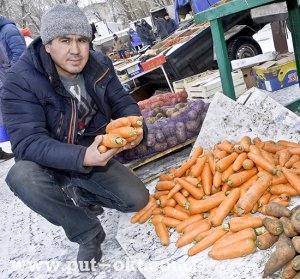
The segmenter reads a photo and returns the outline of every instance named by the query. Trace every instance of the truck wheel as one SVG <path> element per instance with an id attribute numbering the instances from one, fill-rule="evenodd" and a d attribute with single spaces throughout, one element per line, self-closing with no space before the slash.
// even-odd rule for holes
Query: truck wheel
<path id="1" fill-rule="evenodd" d="M 245 58 L 252 57 L 262 53 L 262 51 L 260 45 L 251 37 L 245 36 L 241 36 L 231 41 L 228 45 L 228 51 L 229 59 L 232 60 L 240 59 Z"/>

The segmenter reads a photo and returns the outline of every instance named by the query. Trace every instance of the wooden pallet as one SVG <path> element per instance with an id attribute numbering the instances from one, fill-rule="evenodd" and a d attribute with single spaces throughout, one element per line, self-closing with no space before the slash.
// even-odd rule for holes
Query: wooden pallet
<path id="1" fill-rule="evenodd" d="M 135 170 L 155 160 L 157 160 L 169 154 L 179 150 L 189 145 L 193 144 L 196 140 L 196 138 L 193 138 L 181 144 L 175 146 L 162 152 L 156 154 L 148 157 L 136 160 L 125 165 L 133 172 L 136 176 Z M 145 183 L 147 183 L 158 177 L 161 174 L 159 173 L 151 175 L 150 176 L 143 179 L 141 180 Z"/>

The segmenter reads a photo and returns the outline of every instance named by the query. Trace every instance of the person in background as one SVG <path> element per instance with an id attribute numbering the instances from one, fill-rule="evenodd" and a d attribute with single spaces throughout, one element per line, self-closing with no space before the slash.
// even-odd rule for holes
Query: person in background
<path id="1" fill-rule="evenodd" d="M 140 21 L 137 21 L 136 30 L 144 46 L 148 45 L 151 46 L 152 46 L 154 41 L 155 41 L 155 37 L 153 33 L 151 25 L 147 23 L 148 22 L 144 19 L 142 19 L 140 23 Z"/>
<path id="2" fill-rule="evenodd" d="M 129 38 L 132 46 L 135 50 L 136 51 L 140 51 L 138 50 L 142 48 L 142 42 L 139 36 L 138 37 L 138 33 L 132 28 L 129 28 L 128 34 L 129 32 Z"/>
<path id="3" fill-rule="evenodd" d="M 0 16 L 0 48 L 1 53 L 0 64 L 0 97 L 2 93 L 1 89 L 5 78 L 6 77 L 6 73 L 11 66 L 15 64 L 23 53 L 26 48 L 25 40 L 23 36 L 19 31 L 16 25 L 13 21 L 6 17 Z M 3 124 L 1 108 L 0 110 L 0 129 L 1 135 L 0 142 L 8 141 L 8 137 L 5 128 Z M 13 158 L 13 153 L 5 153 L 0 146 L 0 160 L 7 160 Z"/>
<path id="4" fill-rule="evenodd" d="M 114 42 L 114 47 L 113 45 L 115 52 L 116 50 L 118 54 L 120 59 L 126 59 L 125 49 L 125 45 L 121 39 L 115 34 L 113 34 Z"/>
<path id="5" fill-rule="evenodd" d="M 30 30 L 26 28 L 21 28 L 23 29 L 20 29 L 21 34 L 23 35 L 26 43 L 26 46 L 30 46 L 28 45 L 33 41 L 32 34 Z"/>
<path id="6" fill-rule="evenodd" d="M 16 160 L 6 177 L 6 181 L 11 190 L 29 207 L 53 224 L 63 228 L 68 239 L 79 244 L 77 260 L 80 271 L 93 271 L 102 256 L 101 244 L 106 235 L 97 216 L 103 212 L 103 206 L 125 212 L 138 211 L 148 203 L 149 193 L 142 181 L 126 167 L 113 158 L 118 152 L 136 147 L 143 140 L 143 133 L 130 143 L 121 148 L 113 148 L 100 155 L 98 147 L 102 142 L 106 127 L 111 120 L 132 115 L 141 115 L 138 105 L 130 95 L 125 92 L 116 74 L 111 60 L 100 52 L 88 50 L 93 33 L 86 17 L 79 7 L 73 4 L 60 4 L 53 7 L 42 16 L 41 25 L 41 38 L 37 38 L 27 49 L 16 65 L 9 70 L 3 87 L 2 102 L 3 116 Z M 147 137 L 147 129 L 144 125 L 144 137 Z"/>
<path id="7" fill-rule="evenodd" d="M 155 17 L 156 21 L 156 31 L 158 35 L 161 39 L 162 40 L 168 36 L 167 23 L 164 19 L 156 15 Z"/>
<path id="8" fill-rule="evenodd" d="M 176 30 L 177 25 L 174 19 L 170 18 L 169 14 L 167 12 L 164 16 L 164 18 L 167 24 L 167 29 L 168 35 L 172 33 Z"/>

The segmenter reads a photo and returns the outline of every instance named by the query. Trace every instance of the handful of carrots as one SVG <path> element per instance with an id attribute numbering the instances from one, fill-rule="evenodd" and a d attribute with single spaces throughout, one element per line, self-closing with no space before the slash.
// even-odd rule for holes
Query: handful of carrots
<path id="1" fill-rule="evenodd" d="M 107 125 L 106 129 L 106 133 L 103 137 L 101 145 L 99 145 L 98 150 L 100 153 L 105 153 L 108 149 L 113 148 L 119 148 L 124 146 L 128 143 L 134 141 L 137 137 L 143 133 L 143 120 L 142 116 L 126 116 L 128 117 L 123 117 L 112 121 Z"/>
<path id="2" fill-rule="evenodd" d="M 169 245 L 170 241 L 167 228 L 175 228 L 180 235 L 176 243 L 177 248 L 196 242 L 188 251 L 188 255 L 192 256 L 212 246 L 209 256 L 218 260 L 227 259 L 244 256 L 254 252 L 257 247 L 256 237 L 265 233 L 264 220 L 269 202 L 285 207 L 289 205 L 290 196 L 300 195 L 300 144 L 282 140 L 277 142 L 269 141 L 263 141 L 258 138 L 251 140 L 247 135 L 237 142 L 224 141 L 214 146 L 213 150 L 205 150 L 200 146 L 196 148 L 192 155 L 177 168 L 171 167 L 166 172 L 161 174 L 156 186 L 156 191 L 150 197 L 148 204 L 131 218 L 132 223 L 143 223 L 147 220 L 153 224 L 157 235 L 162 245 Z M 257 216 L 252 216 L 257 212 L 263 215 Z M 233 217 L 226 222 L 228 216 Z"/>

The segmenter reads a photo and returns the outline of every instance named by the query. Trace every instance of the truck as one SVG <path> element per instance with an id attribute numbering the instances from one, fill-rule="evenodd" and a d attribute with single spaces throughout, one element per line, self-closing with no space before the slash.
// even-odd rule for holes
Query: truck
<path id="1" fill-rule="evenodd" d="M 214 48 L 211 30 L 209 25 L 203 29 L 189 40 L 177 46 L 165 53 L 166 62 L 164 67 L 171 81 L 179 80 L 208 70 L 217 68 L 216 57 L 214 52 Z M 229 60 L 233 60 L 255 56 L 262 53 L 261 48 L 257 41 L 253 39 L 253 35 L 265 26 L 266 23 L 258 23 L 254 22 L 251 16 L 250 10 L 227 16 L 223 20 L 223 25 L 228 52 Z M 152 82 L 156 83 L 160 79 L 160 85 L 166 85 L 164 78 L 159 71 L 155 71 L 144 76 L 144 82 Z M 195 20 L 191 19 L 186 21 L 181 22 L 179 29 L 185 30 L 186 26 L 193 26 Z M 180 34 L 180 30 L 173 35 Z M 168 41 L 167 37 L 164 41 Z"/>

